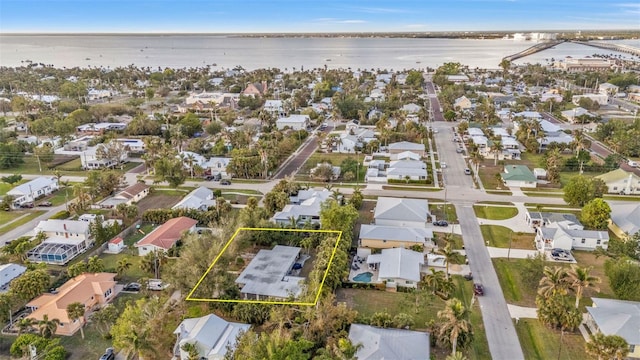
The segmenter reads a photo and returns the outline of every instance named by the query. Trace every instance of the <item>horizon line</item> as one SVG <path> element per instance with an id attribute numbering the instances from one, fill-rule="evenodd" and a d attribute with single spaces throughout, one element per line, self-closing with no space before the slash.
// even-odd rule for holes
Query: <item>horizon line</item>
<path id="1" fill-rule="evenodd" d="M 205 31 L 193 32 L 188 32 L 172 31 L 166 32 L 144 31 L 128 31 L 124 32 L 112 31 L 89 31 L 85 32 L 79 31 L 75 32 L 65 31 L 50 31 L 26 32 L 22 31 L 10 32 L 0 31 L 0 35 L 320 35 L 329 34 L 333 35 L 348 34 L 352 34 L 356 35 L 361 34 L 405 34 L 409 35 L 424 34 L 473 34 L 526 32 L 619 32 L 636 32 L 634 29 L 621 28 L 619 29 L 573 29 L 569 30 L 565 29 L 522 29 L 500 30 L 448 30 L 426 31 L 326 31 L 316 32 L 294 31 L 246 32 L 209 32 Z"/>

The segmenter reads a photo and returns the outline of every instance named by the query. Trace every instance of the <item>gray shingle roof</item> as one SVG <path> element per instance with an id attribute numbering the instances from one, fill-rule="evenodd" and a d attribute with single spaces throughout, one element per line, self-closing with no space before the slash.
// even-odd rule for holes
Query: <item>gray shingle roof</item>
<path id="1" fill-rule="evenodd" d="M 362 348 L 357 351 L 356 356 L 360 360 L 426 360 L 430 358 L 430 342 L 428 333 L 397 329 L 386 329 L 358 324 L 352 324 L 349 333 L 349 338 L 354 345 L 362 344 Z"/>
<path id="2" fill-rule="evenodd" d="M 606 335 L 617 335 L 623 337 L 629 344 L 636 345 L 640 345 L 640 302 L 636 302 L 619 300 L 598 298 L 592 298 L 594 306 L 586 308 L 598 326 L 601 332 Z"/>
<path id="3" fill-rule="evenodd" d="M 420 199 L 405 199 L 385 197 L 380 197 L 379 196 L 374 215 L 374 219 L 417 221 L 426 222 L 427 216 L 429 212 L 428 201 Z"/>

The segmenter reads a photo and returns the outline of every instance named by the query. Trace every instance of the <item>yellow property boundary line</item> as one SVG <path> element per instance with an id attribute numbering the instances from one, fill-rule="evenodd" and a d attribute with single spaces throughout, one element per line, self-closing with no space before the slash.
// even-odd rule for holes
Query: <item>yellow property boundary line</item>
<path id="1" fill-rule="evenodd" d="M 190 301 L 233 303 L 266 304 L 279 305 L 288 305 L 315 306 L 318 302 L 327 276 L 342 236 L 342 231 L 332 230 L 317 230 L 295 229 L 269 228 L 246 228 L 242 227 L 237 229 L 233 235 L 225 245 L 191 291 L 190 291 L 185 300 Z M 314 302 L 276 301 L 246 300 L 225 299 L 203 298 L 197 298 L 191 297 L 227 249 L 232 242 L 241 231 L 269 231 L 292 232 L 321 233 L 338 234 L 333 250 L 322 279 L 317 291 Z"/>

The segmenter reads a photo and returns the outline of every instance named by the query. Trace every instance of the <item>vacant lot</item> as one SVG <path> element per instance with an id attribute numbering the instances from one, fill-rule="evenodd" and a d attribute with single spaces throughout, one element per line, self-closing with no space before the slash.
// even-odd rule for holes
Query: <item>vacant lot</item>
<path id="1" fill-rule="evenodd" d="M 450 204 L 445 205 L 441 203 L 439 204 L 429 204 L 429 210 L 432 215 L 438 220 L 445 220 L 451 223 L 457 223 L 458 221 L 457 214 L 454 205 Z"/>
<path id="2" fill-rule="evenodd" d="M 583 337 L 578 331 L 570 333 L 566 331 L 562 336 L 559 331 L 550 329 L 541 324 L 539 320 L 535 319 L 521 319 L 516 324 L 516 330 L 524 353 L 525 359 L 538 359 L 543 360 L 550 359 L 579 360 L 589 358 L 584 350 L 585 342 Z"/>
<path id="3" fill-rule="evenodd" d="M 504 248 L 509 248 L 520 249 L 531 250 L 535 249 L 534 244 L 534 234 L 530 233 L 513 232 L 511 229 L 501 226 L 493 225 L 481 225 L 480 227 L 484 240 L 489 243 L 489 246 Z"/>
<path id="4" fill-rule="evenodd" d="M 182 196 L 186 195 L 186 193 L 183 195 L 174 194 L 162 191 L 156 191 L 139 201 L 137 205 L 139 210 L 139 214 L 141 214 L 145 211 L 149 209 L 165 208 L 169 209 L 181 200 Z"/>
<path id="5" fill-rule="evenodd" d="M 480 205 L 474 205 L 474 211 L 477 217 L 480 218 L 492 220 L 504 220 L 512 218 L 518 214 L 518 209 L 514 207 L 503 207 Z"/>

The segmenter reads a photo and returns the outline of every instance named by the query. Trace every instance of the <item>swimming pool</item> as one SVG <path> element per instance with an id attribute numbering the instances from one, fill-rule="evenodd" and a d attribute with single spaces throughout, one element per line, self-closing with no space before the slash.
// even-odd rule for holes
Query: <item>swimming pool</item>
<path id="1" fill-rule="evenodd" d="M 367 282 L 365 283 L 371 282 L 371 279 L 373 275 L 374 274 L 370 272 L 366 272 L 356 275 L 353 279 L 354 281 L 359 282 Z"/>

